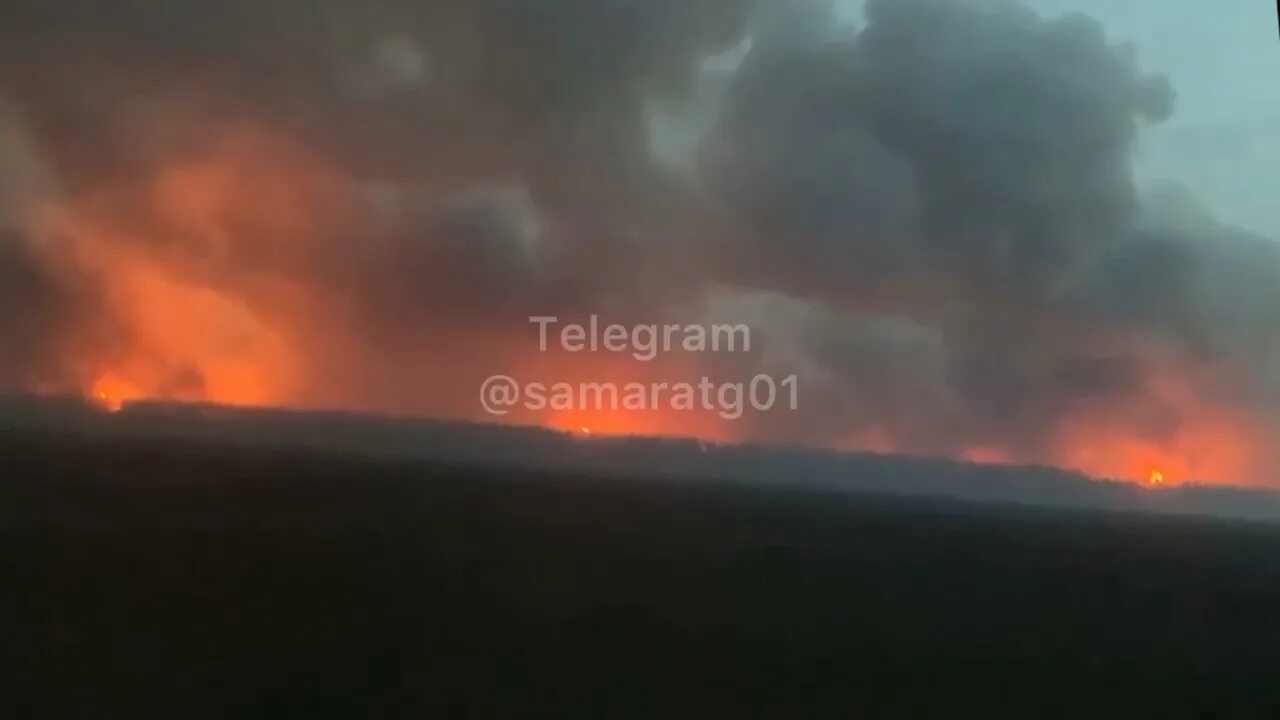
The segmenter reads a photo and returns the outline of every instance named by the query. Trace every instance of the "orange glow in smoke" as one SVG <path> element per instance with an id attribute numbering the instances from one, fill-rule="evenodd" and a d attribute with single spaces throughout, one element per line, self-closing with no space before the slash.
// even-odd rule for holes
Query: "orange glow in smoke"
<path id="1" fill-rule="evenodd" d="M 483 420 L 470 387 L 458 394 L 471 404 L 442 406 L 441 396 L 467 363 L 457 358 L 485 353 L 516 364 L 516 378 L 552 382 L 673 383 L 696 379 L 695 359 L 663 357 L 652 363 L 592 352 L 571 357 L 532 352 L 521 342 L 535 337 L 528 325 L 515 321 L 508 338 L 453 337 L 436 327 L 420 370 L 397 381 L 395 393 L 370 397 L 337 386 L 342 374 L 315 365 L 338 356 L 353 366 L 365 359 L 340 302 L 328 301 L 326 289 L 304 266 L 346 191 L 333 189 L 328 167 L 269 137 L 236 131 L 215 142 L 208 154 L 159 169 L 152 181 L 122 202 L 112 191 L 56 213 L 54 234 L 68 245 L 55 254 L 101 283 L 101 298 L 111 322 L 66 339 L 69 354 L 74 355 L 82 393 L 112 413 L 137 400 L 158 399 L 238 405 L 333 406 Z M 1191 480 L 1248 482 L 1260 443 L 1250 418 L 1206 399 L 1200 378 L 1186 368 L 1152 362 L 1142 401 L 1104 399 L 1068 411 L 1050 448 L 1030 454 L 988 442 L 955 452 L 961 459 L 982 463 L 1049 463 L 1098 477 L 1119 478 L 1156 486 Z M 657 407 L 638 411 L 605 407 L 576 407 L 513 415 L 509 421 L 537 424 L 582 436 L 682 436 L 717 442 L 745 440 L 752 423 L 726 421 L 714 412 Z M 890 429 L 871 425 L 836 443 L 843 450 L 911 453 Z M 1165 407 L 1176 421 L 1163 426 L 1144 415 L 1152 403 Z M 451 349 L 464 340 L 475 353 L 441 354 L 434 348 L 446 342 Z"/>
<path id="2" fill-rule="evenodd" d="M 90 390 L 90 397 L 101 407 L 110 413 L 120 412 L 128 402 L 142 398 L 146 394 L 135 386 L 111 373 L 107 373 L 96 380 Z"/>
<path id="3" fill-rule="evenodd" d="M 1264 446 L 1258 435 L 1256 420 L 1234 407 L 1207 399 L 1205 387 L 1212 387 L 1211 380 L 1180 366 L 1153 363 L 1148 369 L 1145 403 L 1114 400 L 1084 408 L 1068 418 L 1061 428 L 1057 450 L 1051 462 L 1095 476 L 1164 485 L 1188 481 L 1248 483 L 1259 466 L 1256 450 Z M 1164 412 L 1154 414 L 1153 405 Z"/>
<path id="4" fill-rule="evenodd" d="M 231 405 L 264 405 L 288 400 L 279 392 L 294 365 L 290 348 L 263 319 L 257 316 L 238 298 L 210 288 L 186 284 L 164 275 L 161 269 L 142 262 L 121 265 L 108 297 L 125 322 L 125 330 L 134 342 L 94 384 L 106 382 L 132 388 L 133 400 L 139 396 L 194 401 L 208 400 Z"/>
<path id="5" fill-rule="evenodd" d="M 325 174 L 298 154 L 257 133 L 236 128 L 215 141 L 208 153 L 161 168 L 151 182 L 128 188 L 111 188 L 72 207 L 55 208 L 41 219 L 51 242 L 60 243 L 56 260 L 97 283 L 106 321 L 79 327 L 65 342 L 67 352 L 82 371 L 81 391 L 109 411 L 116 411 L 132 400 L 155 399 L 240 405 L 294 404 L 307 398 L 298 391 L 306 370 L 301 357 L 308 305 L 284 274 L 250 277 L 239 264 L 248 256 L 256 267 L 287 266 L 304 255 L 317 222 L 308 218 L 328 207 L 316 200 Z"/>
<path id="6" fill-rule="evenodd" d="M 616 411 L 602 410 L 573 410 L 567 411 L 553 412 L 543 419 L 543 424 L 553 429 L 586 437 L 594 435 L 606 436 L 657 435 L 664 434 L 663 425 L 658 417 L 647 417 L 648 413 L 632 413 L 621 410 Z"/>

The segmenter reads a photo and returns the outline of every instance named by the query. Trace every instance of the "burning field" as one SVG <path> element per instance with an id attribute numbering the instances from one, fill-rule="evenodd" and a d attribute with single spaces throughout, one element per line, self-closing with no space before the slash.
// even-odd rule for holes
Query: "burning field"
<path id="1" fill-rule="evenodd" d="M 514 414 L 507 420 L 587 433 L 682 435 L 722 441 L 764 440 L 1004 463 L 1040 463 L 1160 485 L 1194 481 L 1268 485 L 1280 408 L 1280 246 L 1218 221 L 1182 189 L 1138 189 L 1131 164 L 1137 138 L 1174 112 L 1174 89 L 1085 16 L 1044 18 L 1012 2 L 871 0 L 865 26 L 841 25 L 826 2 L 441 0 L 433 3 L 258 0 L 181 6 L 148 0 L 78 3 L 54 0 L 10 10 L 0 46 L 0 344 L 0 387 L 12 391 L 83 395 L 114 411 L 132 400 L 157 399 L 485 419 L 475 395 L 485 377 L 499 372 L 544 381 L 676 382 L 708 375 L 737 380 L 763 371 L 800 377 L 799 410 L 726 420 L 710 412 L 577 410 Z M 611 355 L 540 352 L 530 315 L 583 319 L 593 313 L 621 322 L 745 322 L 756 340 L 747 354 L 667 354 L 648 363 Z"/>

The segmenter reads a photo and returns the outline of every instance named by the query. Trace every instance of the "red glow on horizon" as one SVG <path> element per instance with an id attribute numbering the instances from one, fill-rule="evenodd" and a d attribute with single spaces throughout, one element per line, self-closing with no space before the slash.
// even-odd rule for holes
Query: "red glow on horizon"
<path id="1" fill-rule="evenodd" d="M 120 411 L 131 401 L 142 399 L 144 395 L 137 387 L 109 373 L 104 375 L 94 382 L 89 391 L 89 397 L 104 410 L 110 413 L 115 413 Z"/>
<path id="2" fill-rule="evenodd" d="M 61 259 L 101 284 L 101 301 L 110 321 L 65 338 L 66 353 L 74 357 L 80 393 L 109 412 L 117 412 L 136 400 L 162 400 L 243 406 L 330 407 L 467 420 L 495 420 L 480 413 L 470 386 L 459 391 L 457 379 L 473 369 L 465 357 L 489 355 L 495 365 L 508 365 L 517 378 L 622 385 L 689 381 L 699 372 L 693 361 L 675 354 L 648 363 L 596 353 L 567 356 L 529 350 L 535 330 L 519 322 L 506 336 L 440 330 L 408 351 L 421 367 L 387 382 L 394 389 L 373 394 L 332 381 L 372 358 L 362 345 L 356 323 L 303 265 L 321 234 L 336 193 L 330 168 L 287 144 L 259 134 L 236 131 L 212 145 L 210 153 L 163 168 L 126 203 L 109 194 L 53 213 Z M 1190 481 L 1246 483 L 1258 465 L 1257 451 L 1265 446 L 1254 419 L 1210 398 L 1207 381 L 1188 368 L 1151 361 L 1145 394 L 1140 400 L 1108 398 L 1069 409 L 1061 418 L 1051 442 L 1033 452 L 986 441 L 952 451 L 957 459 L 980 464 L 1048 464 L 1096 476 L 1161 487 Z M 516 413 L 508 421 L 534 424 L 583 437 L 634 436 L 687 437 L 720 444 L 757 439 L 750 421 L 728 421 L 709 410 L 586 408 Z M 913 442 L 873 423 L 845 437 L 820 441 L 842 450 L 912 454 Z M 1178 422 L 1152 431 L 1146 411 L 1151 403 L 1165 407 Z M 273 272 L 248 273 L 233 258 L 248 256 Z M 115 207 L 143 207 L 137 218 L 113 216 Z M 194 259 L 175 252 L 198 252 Z"/>
<path id="3" fill-rule="evenodd" d="M 1256 420 L 1238 410 L 1206 399 L 1203 387 L 1211 383 L 1185 368 L 1153 362 L 1148 369 L 1147 387 L 1148 399 L 1166 409 L 1175 419 L 1157 431 L 1135 432 L 1143 424 L 1145 405 L 1111 402 L 1082 409 L 1063 425 L 1053 463 L 1096 477 L 1128 480 L 1140 483 L 1166 485 L 1191 481 L 1249 484 L 1261 460 L 1256 454 L 1263 445 L 1256 430 Z M 1160 483 L 1151 482 L 1158 474 Z"/>

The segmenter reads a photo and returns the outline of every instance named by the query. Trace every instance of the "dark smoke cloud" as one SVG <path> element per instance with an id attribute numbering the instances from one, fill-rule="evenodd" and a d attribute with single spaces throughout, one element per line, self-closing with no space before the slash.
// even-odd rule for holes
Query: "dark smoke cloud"
<path id="1" fill-rule="evenodd" d="M 783 323 L 814 328 L 798 341 L 805 377 L 815 377 L 807 407 L 821 410 L 782 432 L 832 441 L 831 428 L 885 427 L 903 447 L 949 453 L 985 446 L 1000 446 L 1023 458 L 1048 458 L 1060 420 L 1095 402 L 1125 416 L 1132 435 L 1160 441 L 1196 417 L 1151 392 L 1149 355 L 1191 358 L 1202 370 L 1202 397 L 1272 424 L 1277 373 L 1275 331 L 1276 246 L 1272 241 L 1223 227 L 1187 197 L 1138 199 L 1129 167 L 1135 132 L 1170 113 L 1172 94 L 1163 80 L 1137 71 L 1130 49 L 1107 46 L 1096 23 L 1077 16 L 1047 22 L 1009 3 L 872 2 L 867 30 L 842 37 L 817 34 L 761 43 L 738 76 L 710 167 L 732 205 L 759 228 L 734 276 L 747 286 L 776 288 L 840 310 L 833 318 Z M 911 327 L 918 342 L 906 344 L 875 336 L 874 327 Z M 833 338 L 844 338 L 845 355 L 832 354 Z M 874 400 L 883 387 L 890 407 Z"/>
<path id="2" fill-rule="evenodd" d="M 812 271 L 797 292 L 816 284 L 849 294 L 864 291 L 862 277 L 937 272 L 971 284 L 989 284 L 1034 292 L 1048 290 L 1102 247 L 1120 240 L 1129 230 L 1136 206 L 1130 163 L 1131 145 L 1140 121 L 1158 121 L 1170 113 L 1172 93 L 1163 79 L 1138 72 L 1131 56 L 1108 44 L 1098 23 L 1079 15 L 1046 21 L 1014 3 L 941 0 L 898 0 L 869 3 L 867 29 L 817 42 L 805 36 L 761 44 L 740 73 L 731 96 L 716 168 L 735 205 L 766 228 L 757 259 L 806 264 Z"/>
<path id="3" fill-rule="evenodd" d="M 1154 333 L 1179 344 L 1206 363 L 1225 365 L 1245 374 L 1254 393 L 1252 400 L 1274 406 L 1280 373 L 1280 246 L 1275 241 L 1219 222 L 1182 187 L 1168 185 L 1151 194 L 1142 219 L 1129 241 L 1116 247 L 1100 261 L 1080 291 L 1092 311 L 1135 332 Z"/>
<path id="4" fill-rule="evenodd" d="M 1203 221 L 1191 237 L 1144 227 L 1145 218 L 1165 211 L 1142 207 L 1130 167 L 1138 129 L 1172 113 L 1173 92 L 1163 78 L 1141 72 L 1130 48 L 1109 44 L 1099 23 L 1078 14 L 1047 20 L 1015 3 L 897 0 L 868 3 L 866 28 L 841 32 L 833 18 L 776 24 L 784 31 L 763 30 L 729 92 L 723 122 L 707 156 L 709 173 L 738 217 L 748 221 L 725 256 L 739 259 L 728 272 L 742 286 L 785 292 L 837 310 L 834 317 L 789 320 L 809 324 L 797 341 L 825 379 L 811 400 L 831 412 L 813 419 L 815 427 L 840 418 L 843 427 L 877 423 L 908 446 L 950 453 L 991 442 L 1035 458 L 1045 453 L 1059 417 L 1096 398 L 1145 399 L 1143 360 L 1132 339 L 1156 335 L 1173 350 L 1254 360 L 1263 349 L 1250 330 L 1266 326 L 1267 291 L 1276 275 L 1270 242 L 1227 235 Z"/>
<path id="5" fill-rule="evenodd" d="M 27 250 L 21 237 L 11 231 L 0 231 L 0 348 L 0 389 L 14 391 L 41 382 L 36 369 L 48 359 L 48 354 L 52 349 L 47 345 L 49 328 L 58 324 L 58 292 L 53 282 Z"/>

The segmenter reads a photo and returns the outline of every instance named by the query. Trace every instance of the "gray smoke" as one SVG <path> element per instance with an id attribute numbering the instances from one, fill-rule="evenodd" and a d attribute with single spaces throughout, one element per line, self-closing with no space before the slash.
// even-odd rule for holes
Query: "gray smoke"
<path id="1" fill-rule="evenodd" d="M 474 383 L 526 348 L 529 315 L 604 316 L 623 323 L 718 315 L 749 318 L 768 347 L 714 370 L 795 370 L 806 379 L 803 411 L 796 417 L 750 419 L 741 425 L 749 436 L 838 444 L 874 431 L 904 451 L 949 453 L 990 445 L 1030 460 L 1049 458 L 1059 422 L 1082 404 L 1110 399 L 1153 408 L 1165 429 L 1182 419 L 1145 393 L 1148 353 L 1164 352 L 1215 370 L 1211 396 L 1270 419 L 1275 394 L 1280 260 L 1272 242 L 1224 227 L 1175 192 L 1144 202 L 1130 168 L 1136 136 L 1173 112 L 1174 91 L 1086 16 L 1045 18 L 1005 0 L 871 0 L 863 28 L 838 23 L 831 2 L 640 0 L 238 1 L 218 3 L 56 0 L 14 8 L 0 36 L 0 97 L 29 131 L 42 177 L 12 172 L 0 183 L 0 219 L 30 214 L 31 197 L 74 203 L 88 197 L 127 242 L 147 247 L 189 282 L 236 287 L 251 307 L 267 301 L 271 278 L 312 290 L 317 308 L 353 334 L 355 350 L 310 337 L 317 383 L 346 387 L 342 402 L 363 407 L 458 415 L 474 409 Z M 305 244 L 279 241 L 290 232 L 239 206 L 220 211 L 225 241 L 169 224 L 147 203 L 156 175 L 176 158 L 198 158 L 227 127 L 250 127 L 235 185 L 269 196 L 280 167 L 311 216 Z M 68 277 L 24 222 L 9 222 L 0 249 L 0 339 L 24 347 L 54 347 L 66 328 L 109 324 L 91 298 L 97 277 Z M 0 371 L 14 385 L 36 361 L 18 353 Z M 655 131 L 655 107 L 677 117 Z"/>
<path id="2" fill-rule="evenodd" d="M 1079 15 L 1046 20 L 1014 2 L 874 0 L 867 5 L 868 27 L 839 34 L 831 17 L 823 34 L 762 33 L 729 92 L 724 121 L 708 155 L 710 173 L 742 223 L 740 241 L 724 249 L 735 283 L 786 293 L 838 311 L 809 323 L 805 360 L 826 370 L 812 400 L 822 408 L 841 398 L 829 417 L 876 423 L 908 447 L 944 452 L 994 444 L 1027 458 L 1045 457 L 1059 418 L 1094 399 L 1116 398 L 1172 413 L 1146 392 L 1139 339 L 1156 338 L 1171 353 L 1213 363 L 1245 387 L 1275 386 L 1265 370 L 1274 356 L 1273 290 L 1280 275 L 1274 243 L 1225 230 L 1183 201 L 1140 202 L 1130 165 L 1134 141 L 1143 124 L 1158 122 L 1172 113 L 1173 92 L 1163 78 L 1140 71 L 1131 48 L 1110 44 L 1098 22 Z M 1242 405 L 1247 392 L 1210 389 Z M 1186 418 L 1167 417 L 1163 429 Z"/>

